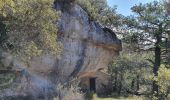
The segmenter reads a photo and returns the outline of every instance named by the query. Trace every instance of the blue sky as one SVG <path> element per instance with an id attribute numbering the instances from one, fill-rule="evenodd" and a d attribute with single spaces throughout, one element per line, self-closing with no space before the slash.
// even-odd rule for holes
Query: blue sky
<path id="1" fill-rule="evenodd" d="M 112 7 L 115 5 L 117 5 L 117 12 L 126 16 L 132 14 L 131 10 L 130 9 L 133 5 L 141 3 L 147 3 L 155 0 L 106 0 L 108 1 L 108 5 Z"/>

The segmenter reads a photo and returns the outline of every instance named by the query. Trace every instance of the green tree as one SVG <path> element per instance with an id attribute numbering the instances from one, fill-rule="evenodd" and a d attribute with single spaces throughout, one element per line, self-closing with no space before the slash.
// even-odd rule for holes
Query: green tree
<path id="1" fill-rule="evenodd" d="M 111 76 L 113 89 L 113 92 L 117 92 L 120 95 L 128 96 L 128 94 L 136 94 L 134 95 L 142 94 L 146 94 L 143 92 L 147 92 L 150 91 L 148 86 L 148 90 L 146 91 L 139 91 L 143 89 L 141 89 L 141 85 L 145 85 L 147 87 L 148 83 L 149 85 L 151 81 L 150 81 L 151 69 L 150 65 L 147 61 L 146 59 L 152 56 L 152 53 L 143 53 L 145 52 L 138 53 L 126 50 L 124 50 L 120 55 L 118 58 L 114 59 L 113 60 L 109 65 L 108 68 L 108 70 Z"/>
<path id="2" fill-rule="evenodd" d="M 163 3 L 162 3 L 155 1 L 150 3 L 144 4 L 134 5 L 136 6 L 132 7 L 132 11 L 134 12 L 134 16 L 130 16 L 125 18 L 124 22 L 125 22 L 127 26 L 126 28 L 129 28 L 129 33 L 133 34 L 134 37 L 135 35 L 135 40 L 137 44 L 140 44 L 139 48 L 141 49 L 141 45 L 143 45 L 142 51 L 143 50 L 154 50 L 155 54 L 154 65 L 153 70 L 154 76 L 158 77 L 158 72 L 161 62 L 161 46 L 165 39 L 164 35 L 167 34 L 169 34 L 170 24 L 169 26 L 170 20 L 170 15 L 168 14 L 167 13 Z M 153 92 L 156 92 L 156 96 L 158 96 L 158 86 L 156 81 L 154 81 L 153 84 Z"/>
<path id="3" fill-rule="evenodd" d="M 4 20 L 5 22 L 7 18 L 7 14 L 8 16 L 10 12 L 14 12 L 15 11 L 14 8 L 14 2 L 11 0 L 0 0 L 0 47 L 3 48 L 4 46 L 5 41 L 6 43 L 7 38 L 8 38 L 6 33 L 7 31 L 6 24 L 5 26 Z"/>
<path id="4" fill-rule="evenodd" d="M 165 6 L 167 10 L 167 11 L 170 15 L 170 0 L 163 0 L 165 4 Z"/>
<path id="5" fill-rule="evenodd" d="M 58 14 L 53 7 L 54 0 L 11 0 L 5 1 L 7 0 L 1 0 L 1 2 L 2 2 L 0 6 L 1 10 L 1 14 L 3 18 L 1 21 L 1 25 L 5 25 L 5 26 L 8 30 L 6 34 L 8 38 L 8 45 L 9 43 L 12 48 L 8 48 L 11 52 L 12 53 L 18 56 L 23 58 L 26 57 L 28 58 L 42 54 L 47 53 L 57 54 L 58 55 L 61 50 L 61 46 L 57 41 L 57 29 L 56 22 L 58 18 Z M 10 9 L 15 9 L 13 10 L 8 10 Z"/>
<path id="6" fill-rule="evenodd" d="M 121 16 L 117 15 L 116 11 L 116 7 L 112 7 L 114 8 L 108 6 L 107 1 L 108 0 L 76 0 L 76 3 L 80 5 L 89 15 L 91 20 L 93 20 L 99 22 L 99 23 L 104 25 L 110 27 L 114 25 L 117 25 L 119 23 L 120 17 Z"/>
<path id="7" fill-rule="evenodd" d="M 54 0 L 0 0 L 0 89 L 5 88 L 11 84 L 15 78 L 15 73 L 9 69 L 7 69 L 12 67 L 12 65 L 7 66 L 4 67 L 3 59 L 6 57 L 2 56 L 1 57 L 1 52 L 7 52 L 14 55 L 16 57 L 20 60 L 28 61 L 31 57 L 36 56 L 38 56 L 42 54 L 52 54 L 57 55 L 60 53 L 61 49 L 61 44 L 57 42 L 57 28 L 56 21 L 58 20 L 59 16 L 58 14 L 53 7 Z"/>

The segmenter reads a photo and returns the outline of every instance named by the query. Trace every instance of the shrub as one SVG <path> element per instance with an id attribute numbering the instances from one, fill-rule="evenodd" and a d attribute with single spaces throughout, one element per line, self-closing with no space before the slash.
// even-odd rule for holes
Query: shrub
<path id="1" fill-rule="evenodd" d="M 83 92 L 82 94 L 81 91 L 79 89 L 78 85 L 71 85 L 70 87 L 61 85 L 62 84 L 58 84 L 56 90 L 57 88 L 57 95 L 58 93 L 57 97 L 54 98 L 54 100 L 59 100 L 57 99 L 62 100 L 84 100 Z"/>

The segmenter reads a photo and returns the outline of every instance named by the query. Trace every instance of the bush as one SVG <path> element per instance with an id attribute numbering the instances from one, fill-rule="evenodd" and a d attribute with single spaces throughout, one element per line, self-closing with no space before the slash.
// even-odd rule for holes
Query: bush
<path id="1" fill-rule="evenodd" d="M 84 100 L 83 92 L 82 94 L 81 91 L 79 89 L 78 85 L 73 85 L 75 86 L 71 85 L 70 87 L 64 86 L 60 84 L 58 84 L 56 90 L 57 88 L 57 95 L 58 93 L 57 97 L 54 98 L 54 100 Z"/>
<path id="2" fill-rule="evenodd" d="M 157 80 L 157 84 L 159 85 L 159 89 L 160 91 L 159 90 L 160 93 L 158 94 L 162 95 L 163 98 L 167 98 L 169 93 L 170 93 L 170 69 L 166 68 L 165 65 L 161 65 L 161 66 L 158 72 L 158 77 L 156 78 Z"/>

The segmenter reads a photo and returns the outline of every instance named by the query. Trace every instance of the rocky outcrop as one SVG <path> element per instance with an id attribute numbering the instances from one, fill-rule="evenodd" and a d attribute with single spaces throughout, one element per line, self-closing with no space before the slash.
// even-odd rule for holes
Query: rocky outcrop
<path id="1" fill-rule="evenodd" d="M 108 63 L 112 58 L 113 57 L 117 55 L 121 49 L 121 42 L 116 36 L 114 32 L 107 28 L 103 28 L 99 23 L 94 22 L 90 20 L 88 15 L 80 6 L 73 4 L 68 5 L 64 5 L 68 7 L 63 7 L 58 4 L 59 5 L 56 5 L 57 10 L 61 10 L 61 18 L 59 22 L 60 29 L 59 40 L 63 43 L 64 47 L 63 51 L 60 58 L 57 61 L 56 68 L 57 66 L 56 71 L 58 71 L 59 75 L 65 77 L 65 78 L 76 77 L 83 77 L 88 75 L 93 74 L 98 70 L 104 68 L 106 68 Z"/>
<path id="2" fill-rule="evenodd" d="M 73 3 L 74 0 L 67 0 L 71 2 L 64 1 L 57 4 L 55 6 L 58 11 L 61 11 L 61 18 L 58 22 L 59 30 L 58 39 L 63 45 L 63 51 L 58 58 L 52 55 L 44 55 L 40 57 L 34 57 L 31 61 L 26 64 L 17 61 L 10 58 L 10 61 L 8 60 L 6 65 L 8 65 L 12 62 L 14 67 L 12 68 L 15 70 L 19 70 L 22 74 L 18 76 L 21 80 L 19 84 L 20 89 L 21 89 L 19 93 L 27 93 L 27 92 L 37 94 L 44 91 L 53 88 L 53 82 L 55 79 L 60 80 L 66 82 L 76 77 L 77 78 L 82 79 L 86 77 L 96 77 L 99 70 L 106 68 L 109 62 L 114 56 L 118 55 L 121 48 L 121 41 L 118 39 L 113 31 L 107 28 L 102 27 L 100 24 L 90 20 L 88 14 L 79 6 Z M 2 94 L 4 93 L 6 92 L 2 92 Z M 15 92 L 16 94 L 16 89 Z"/>

